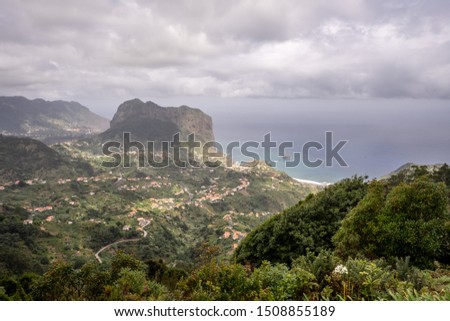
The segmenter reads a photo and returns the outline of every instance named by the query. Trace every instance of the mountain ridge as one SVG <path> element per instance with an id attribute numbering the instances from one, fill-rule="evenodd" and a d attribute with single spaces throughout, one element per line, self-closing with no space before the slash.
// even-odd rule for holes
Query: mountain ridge
<path id="1" fill-rule="evenodd" d="M 32 137 L 44 141 L 58 140 L 57 138 L 83 137 L 102 132 L 109 127 L 108 120 L 92 112 L 86 107 L 75 101 L 65 101 L 61 100 L 51 101 L 47 101 L 41 98 L 31 99 L 21 96 L 0 96 L 0 113 L 2 116 L 0 119 L 0 133 L 7 135 Z"/>

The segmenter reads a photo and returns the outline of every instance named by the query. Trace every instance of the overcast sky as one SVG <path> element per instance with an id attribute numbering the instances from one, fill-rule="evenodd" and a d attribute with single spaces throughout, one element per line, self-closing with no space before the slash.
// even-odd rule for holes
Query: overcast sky
<path id="1" fill-rule="evenodd" d="M 76 100 L 105 115 L 111 116 L 121 101 L 136 97 L 158 101 L 183 97 L 207 97 L 211 100 L 246 97 L 289 99 L 318 98 L 322 99 L 377 98 L 450 99 L 450 2 L 446 0 L 399 0 L 395 1 L 329 0 L 205 1 L 83 0 L 72 1 L 50 0 L 0 0 L 0 95 L 24 95 L 30 98 Z"/>

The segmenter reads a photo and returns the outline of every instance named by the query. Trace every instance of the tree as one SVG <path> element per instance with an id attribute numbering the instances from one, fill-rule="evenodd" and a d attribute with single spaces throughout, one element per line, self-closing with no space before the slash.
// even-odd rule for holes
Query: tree
<path id="1" fill-rule="evenodd" d="M 141 300 L 163 300 L 168 291 L 164 286 L 152 281 L 148 281 L 144 272 L 137 270 L 132 270 L 129 268 L 123 268 L 119 274 L 119 278 L 115 281 L 113 285 L 108 285 L 105 289 L 108 299 L 113 300 L 134 300 L 132 301 Z"/>
<path id="2" fill-rule="evenodd" d="M 323 250 L 331 249 L 333 245 L 331 239 L 340 226 L 340 222 L 352 208 L 356 206 L 366 193 L 367 187 L 363 177 L 355 177 L 351 179 L 345 179 L 316 194 L 308 197 L 296 205 L 273 217 L 251 232 L 235 251 L 236 261 L 243 263 L 251 263 L 258 266 L 265 260 L 272 262 L 291 264 L 292 260 L 309 252 L 318 253 Z"/>
<path id="3" fill-rule="evenodd" d="M 447 207 L 447 189 L 443 183 L 435 183 L 423 178 L 408 184 L 401 183 L 390 190 L 387 185 L 377 182 L 372 183 L 366 196 L 349 214 L 343 221 L 340 229 L 333 238 L 337 254 L 346 257 L 361 254 L 370 258 L 383 257 L 389 258 L 410 256 L 413 263 L 420 265 L 429 265 L 435 260 L 446 256 L 445 247 L 448 242 L 448 232 L 444 226 L 448 226 L 449 218 Z"/>
<path id="4" fill-rule="evenodd" d="M 54 301 L 65 300 L 78 300 L 82 299 L 82 285 L 74 269 L 68 263 L 62 262 L 58 262 L 46 273 L 34 283 L 32 290 L 32 296 L 34 300 Z"/>
<path id="5" fill-rule="evenodd" d="M 146 269 L 145 264 L 136 258 L 121 251 L 118 251 L 111 261 L 110 273 L 112 280 L 118 279 L 121 272 L 125 268 L 132 270 L 136 270 L 143 271 Z"/>
<path id="6" fill-rule="evenodd" d="M 361 201 L 342 221 L 341 226 L 332 239 L 335 246 L 335 252 L 342 257 L 356 256 L 358 254 L 362 254 L 368 258 L 372 258 L 376 256 L 374 247 L 378 246 L 377 236 L 380 224 L 379 220 L 381 212 L 383 208 L 385 200 L 385 185 L 376 181 L 370 183 L 367 195 Z"/>

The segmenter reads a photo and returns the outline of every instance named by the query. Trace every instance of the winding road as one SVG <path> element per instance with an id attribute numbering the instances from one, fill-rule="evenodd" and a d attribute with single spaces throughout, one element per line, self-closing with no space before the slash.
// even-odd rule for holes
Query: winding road
<path id="1" fill-rule="evenodd" d="M 140 238 L 135 238 L 131 239 L 123 239 L 109 244 L 103 247 L 95 254 L 95 257 L 101 265 L 102 261 L 102 260 L 100 257 L 100 253 L 101 253 L 105 250 L 115 245 L 122 244 L 120 243 L 136 242 L 142 239 Z M 143 226 L 139 228 L 143 233 L 143 238 L 147 237 L 148 233 L 144 229 L 146 226 L 150 224 L 150 222 L 146 222 Z"/>
<path id="2" fill-rule="evenodd" d="M 107 245 L 101 248 L 95 255 L 96 258 L 100 264 L 102 263 L 102 259 L 100 258 L 99 254 L 105 250 L 115 245 L 128 242 L 136 242 L 140 240 L 140 238 L 135 238 L 133 239 L 123 239 Z"/>

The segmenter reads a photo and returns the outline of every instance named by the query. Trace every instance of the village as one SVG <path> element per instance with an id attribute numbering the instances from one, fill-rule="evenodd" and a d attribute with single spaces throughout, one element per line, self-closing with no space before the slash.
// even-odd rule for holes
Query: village
<path id="1" fill-rule="evenodd" d="M 129 205 L 129 211 L 126 216 L 125 223 L 121 228 L 124 232 L 135 230 L 141 232 L 143 237 L 147 236 L 146 227 L 152 223 L 153 218 L 144 213 L 158 213 L 169 218 L 175 213 L 188 210 L 195 207 L 211 211 L 209 206 L 241 193 L 245 193 L 251 184 L 249 178 L 241 177 L 236 179 L 238 184 L 234 186 L 221 186 L 221 177 L 211 175 L 208 184 L 195 187 L 190 187 L 171 179 L 169 175 L 160 175 L 137 177 L 125 177 L 110 173 L 89 177 L 62 178 L 42 180 L 36 179 L 21 181 L 17 180 L 5 183 L 0 187 L 0 192 L 15 187 L 40 186 L 50 184 L 55 184 L 62 187 L 68 184 L 75 183 L 84 185 L 89 188 L 85 197 L 96 197 L 99 191 L 98 184 L 105 184 L 114 187 L 118 192 L 123 191 L 139 193 L 144 196 L 149 195 L 145 200 Z M 108 224 L 103 218 L 87 218 L 82 209 L 79 197 L 65 197 L 36 207 L 29 204 L 23 204 L 23 208 L 31 214 L 27 219 L 23 220 L 23 224 L 34 224 L 36 216 L 40 217 L 39 222 L 44 230 L 46 224 L 66 224 L 71 225 L 77 221 L 83 220 L 95 224 Z M 222 235 L 217 239 L 225 241 L 231 240 L 233 249 L 237 247 L 239 243 L 247 234 L 234 223 L 232 217 L 251 217 L 258 219 L 273 214 L 269 212 L 252 211 L 248 212 L 230 211 L 222 215 L 225 223 Z M 63 209 L 72 207 L 80 213 L 71 218 L 61 221 L 58 214 Z M 159 189 L 158 196 L 153 196 Z M 211 170 L 210 174 L 215 171 Z"/>

